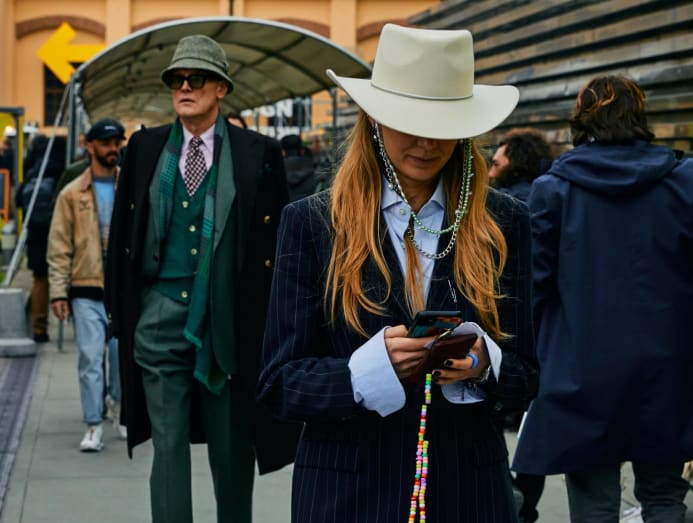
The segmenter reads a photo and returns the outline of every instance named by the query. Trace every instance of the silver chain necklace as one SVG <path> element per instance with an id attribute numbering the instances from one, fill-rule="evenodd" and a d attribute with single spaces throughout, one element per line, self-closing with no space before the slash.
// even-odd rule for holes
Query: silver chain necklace
<path id="1" fill-rule="evenodd" d="M 451 237 L 445 249 L 439 253 L 431 253 L 424 250 L 414 238 L 414 227 L 410 225 L 405 232 L 418 252 L 424 257 L 434 260 L 442 259 L 450 253 L 453 249 L 462 219 L 468 207 L 469 199 L 472 193 L 470 189 L 471 181 L 473 175 L 472 162 L 471 140 L 466 138 L 463 142 L 464 152 L 464 165 L 463 180 L 460 186 L 457 209 L 455 211 L 455 220 L 453 224 L 442 230 L 435 230 L 425 225 L 420 219 L 407 200 L 393 166 L 386 152 L 379 125 L 376 121 L 374 125 L 375 131 L 374 138 L 378 146 L 378 151 L 385 167 L 385 176 L 388 182 L 388 187 L 396 193 L 410 208 L 410 215 L 416 227 L 429 233 L 438 236 L 451 232 Z"/>

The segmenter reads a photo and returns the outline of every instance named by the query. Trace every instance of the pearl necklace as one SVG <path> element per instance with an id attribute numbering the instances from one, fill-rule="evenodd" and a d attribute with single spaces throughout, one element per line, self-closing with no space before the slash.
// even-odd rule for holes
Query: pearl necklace
<path id="1" fill-rule="evenodd" d="M 418 252 L 425 257 L 434 260 L 442 259 L 450 253 L 453 249 L 462 219 L 467 210 L 469 199 L 472 193 L 470 189 L 471 179 L 474 174 L 472 168 L 473 155 L 471 149 L 471 140 L 467 139 L 463 140 L 464 154 L 464 166 L 463 181 L 460 186 L 460 192 L 458 198 L 458 206 L 455 212 L 455 220 L 453 224 L 442 230 L 433 229 L 425 225 L 420 219 L 407 200 L 393 166 L 386 152 L 382 138 L 379 123 L 374 123 L 375 133 L 373 137 L 378 146 L 378 151 L 385 167 L 385 176 L 388 182 L 388 187 L 396 193 L 410 208 L 410 214 L 416 226 L 420 229 L 434 235 L 439 236 L 451 232 L 451 237 L 445 249 L 439 253 L 431 253 L 422 249 L 414 237 L 414 227 L 409 227 L 405 232 Z"/>

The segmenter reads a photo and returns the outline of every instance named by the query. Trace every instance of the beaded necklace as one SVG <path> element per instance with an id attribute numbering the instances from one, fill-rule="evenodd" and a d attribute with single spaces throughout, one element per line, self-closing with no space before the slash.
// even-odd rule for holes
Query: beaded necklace
<path id="1" fill-rule="evenodd" d="M 464 166 L 463 177 L 458 198 L 458 205 L 455 211 L 455 220 L 453 224 L 442 230 L 431 229 L 423 223 L 407 200 L 393 166 L 385 150 L 380 128 L 377 121 L 374 125 L 374 139 L 378 146 L 378 151 L 385 167 L 385 176 L 388 182 L 388 187 L 392 190 L 409 206 L 411 217 L 418 228 L 438 237 L 451 231 L 451 237 L 445 249 L 439 253 L 431 253 L 422 249 L 414 237 L 414 227 L 409 227 L 405 232 L 418 252 L 427 258 L 435 260 L 441 259 L 448 255 L 453 249 L 462 219 L 467 210 L 469 199 L 472 193 L 470 188 L 472 176 L 474 175 L 472 168 L 473 160 L 471 140 L 467 139 L 463 140 L 464 154 Z"/>
<path id="2" fill-rule="evenodd" d="M 421 411 L 416 456 L 416 469 L 410 504 L 410 509 L 408 523 L 415 523 L 418 507 L 419 523 L 425 523 L 426 519 L 426 510 L 425 497 L 427 485 L 428 469 L 428 451 L 429 441 L 425 439 L 426 431 L 427 413 L 428 407 L 431 403 L 431 384 L 432 378 L 431 373 L 427 373 L 425 380 L 425 390 L 424 388 L 425 400 L 421 407 Z"/>

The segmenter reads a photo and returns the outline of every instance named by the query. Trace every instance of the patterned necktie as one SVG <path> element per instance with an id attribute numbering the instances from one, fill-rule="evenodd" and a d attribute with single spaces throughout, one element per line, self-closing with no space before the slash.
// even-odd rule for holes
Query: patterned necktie
<path id="1" fill-rule="evenodd" d="M 195 192 L 203 180 L 207 170 L 203 153 L 200 149 L 200 146 L 203 142 L 199 136 L 194 136 L 190 142 L 185 162 L 185 168 L 183 176 L 187 191 L 190 196 L 193 196 Z"/>

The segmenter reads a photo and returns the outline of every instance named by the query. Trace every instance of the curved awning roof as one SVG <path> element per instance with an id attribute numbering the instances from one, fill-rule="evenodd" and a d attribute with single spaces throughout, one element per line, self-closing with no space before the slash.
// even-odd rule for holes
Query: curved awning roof
<path id="1" fill-rule="evenodd" d="M 286 98 L 308 96 L 335 86 L 325 75 L 326 68 L 333 68 L 337 74 L 358 77 L 369 76 L 370 66 L 355 55 L 322 36 L 292 25 L 264 20 L 239 17 L 208 17 L 183 19 L 156 25 L 132 34 L 111 46 L 80 66 L 73 77 L 76 97 L 91 121 L 104 117 L 113 117 L 149 125 L 170 121 L 175 117 L 172 110 L 170 92 L 160 80 L 160 73 L 168 64 L 179 39 L 189 34 L 204 34 L 216 40 L 225 50 L 229 59 L 229 73 L 234 82 L 234 91 L 222 101 L 222 111 L 234 110 L 239 111 L 273 103 Z"/>

